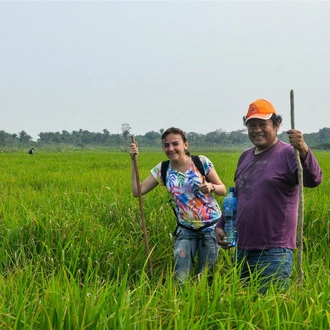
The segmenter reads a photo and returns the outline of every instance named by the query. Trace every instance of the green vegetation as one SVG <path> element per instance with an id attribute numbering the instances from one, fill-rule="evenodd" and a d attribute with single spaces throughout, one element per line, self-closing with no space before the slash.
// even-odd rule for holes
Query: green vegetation
<path id="1" fill-rule="evenodd" d="M 64 130 L 61 132 L 39 132 L 37 141 L 32 141 L 32 137 L 23 130 L 17 134 L 10 134 L 0 129 L 0 147 L 2 152 L 22 151 L 34 147 L 40 150 L 54 151 L 55 150 L 72 150 L 109 148 L 113 151 L 117 151 L 125 148 L 130 143 L 131 127 L 127 124 L 122 124 L 122 134 L 112 134 L 106 129 L 96 133 L 81 129 L 78 131 L 69 132 Z M 194 132 L 186 132 L 187 139 L 193 145 L 203 150 L 221 151 L 226 150 L 234 150 L 238 151 L 251 145 L 246 129 L 244 128 L 234 131 L 228 132 L 222 129 L 203 134 Z M 325 127 L 314 133 L 304 134 L 304 138 L 307 144 L 314 149 L 323 150 L 330 150 L 330 128 Z M 136 138 L 140 146 L 153 151 L 159 150 L 161 136 L 165 129 L 160 129 L 159 132 L 154 131 L 150 131 L 143 135 L 137 135 Z M 282 140 L 288 142 L 287 133 L 284 131 L 277 136 Z"/>
<path id="2" fill-rule="evenodd" d="M 315 152 L 324 173 L 324 183 L 316 189 L 305 189 L 304 266 L 305 277 L 302 285 L 297 284 L 297 270 L 295 266 L 291 287 L 287 293 L 280 293 L 273 288 L 264 296 L 259 296 L 253 284 L 247 288 L 240 285 L 237 269 L 232 264 L 233 250 L 221 251 L 212 284 L 203 275 L 198 282 L 195 277 L 179 287 L 174 281 L 172 265 L 172 233 L 175 226 L 175 220 L 167 203 L 168 197 L 163 187 L 158 187 L 143 198 L 150 247 L 152 251 L 153 277 L 148 278 L 148 267 L 140 222 L 141 220 L 138 199 L 133 198 L 130 185 L 131 161 L 127 152 L 88 151 L 74 152 L 43 152 L 39 150 L 32 156 L 25 153 L 0 153 L 0 184 L 1 188 L 0 221 L 0 329 L 126 329 L 178 329 L 200 330 L 237 329 L 329 329 L 330 317 L 329 193 L 330 155 L 326 152 Z M 200 152 L 210 157 L 227 187 L 231 186 L 239 152 Z M 141 179 L 147 176 L 151 168 L 164 158 L 161 152 L 142 152 L 138 160 Z"/>

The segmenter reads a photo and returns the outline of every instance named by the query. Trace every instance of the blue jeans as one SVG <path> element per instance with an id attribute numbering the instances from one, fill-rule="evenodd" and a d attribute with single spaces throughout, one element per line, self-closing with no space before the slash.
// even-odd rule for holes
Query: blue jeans
<path id="1" fill-rule="evenodd" d="M 175 273 L 177 278 L 180 282 L 184 282 L 194 265 L 194 260 L 197 253 L 198 255 L 197 274 L 200 274 L 207 264 L 209 269 L 212 269 L 217 260 L 220 247 L 216 241 L 215 230 L 210 228 L 202 231 L 196 232 L 181 227 L 177 227 L 175 235 L 174 250 Z"/>
<path id="2" fill-rule="evenodd" d="M 292 270 L 293 253 L 291 249 L 285 248 L 274 248 L 266 250 L 244 250 L 237 248 L 236 261 L 241 268 L 241 278 L 244 282 L 248 282 L 250 279 L 252 274 L 256 275 L 261 285 L 259 290 L 261 293 L 265 293 L 269 287 L 271 282 L 276 282 L 281 285 L 282 288 L 286 289 L 290 282 L 290 277 Z"/>

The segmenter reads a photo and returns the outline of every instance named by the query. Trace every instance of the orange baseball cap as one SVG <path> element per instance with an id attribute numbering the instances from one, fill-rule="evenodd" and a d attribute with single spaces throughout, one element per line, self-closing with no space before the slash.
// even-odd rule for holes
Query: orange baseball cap
<path id="1" fill-rule="evenodd" d="M 246 117 L 246 121 L 253 118 L 263 119 L 266 120 L 271 118 L 272 114 L 276 114 L 276 111 L 273 105 L 268 101 L 264 99 L 258 99 L 249 105 L 249 108 Z"/>

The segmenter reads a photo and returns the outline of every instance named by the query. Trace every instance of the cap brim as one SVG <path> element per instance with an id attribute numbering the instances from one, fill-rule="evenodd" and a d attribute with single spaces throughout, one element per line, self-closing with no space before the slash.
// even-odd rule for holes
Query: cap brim
<path id="1" fill-rule="evenodd" d="M 260 114 L 254 114 L 250 116 L 247 119 L 246 117 L 246 121 L 247 121 L 254 118 L 259 119 L 267 120 L 271 118 L 273 114 L 274 113 L 266 114 L 262 114 L 258 113 Z"/>

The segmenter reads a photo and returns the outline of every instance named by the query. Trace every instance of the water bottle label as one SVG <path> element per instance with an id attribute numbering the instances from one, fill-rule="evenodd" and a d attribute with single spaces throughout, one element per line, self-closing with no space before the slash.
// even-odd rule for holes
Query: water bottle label
<path id="1" fill-rule="evenodd" d="M 232 210 L 224 210 L 223 212 L 225 217 L 232 217 L 234 215 L 234 211 Z"/>

